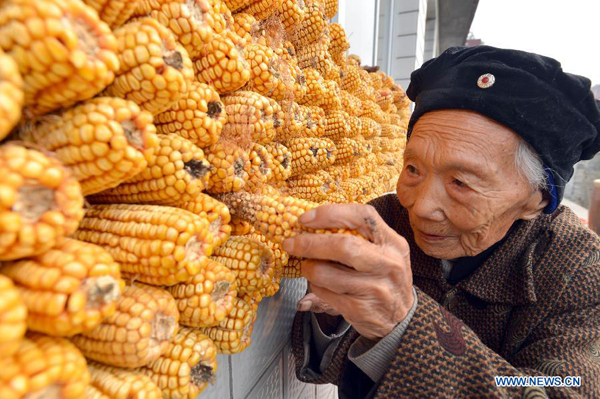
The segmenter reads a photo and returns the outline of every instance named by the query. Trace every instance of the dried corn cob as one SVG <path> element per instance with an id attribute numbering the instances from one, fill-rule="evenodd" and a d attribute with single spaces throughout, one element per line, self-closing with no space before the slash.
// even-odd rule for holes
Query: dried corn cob
<path id="1" fill-rule="evenodd" d="M 0 358 L 6 358 L 12 356 L 19 348 L 23 340 L 27 327 L 27 308 L 18 290 L 14 285 L 12 281 L 7 277 L 0 275 L 0 324 L 2 327 L 0 330 Z"/>
<path id="2" fill-rule="evenodd" d="M 352 94 L 345 90 L 340 90 L 340 97 L 341 105 L 342 109 L 352 116 L 360 116 L 362 104 L 362 101 Z"/>
<path id="3" fill-rule="evenodd" d="M 70 339 L 78 347 L 87 358 L 114 366 L 131 368 L 143 366 L 156 359 L 168 349 L 170 341 L 174 336 L 178 328 L 179 315 L 175 301 L 169 293 L 161 288 L 136 283 L 126 287 L 117 303 L 117 311 L 94 329 L 75 336 Z"/>
<path id="4" fill-rule="evenodd" d="M 359 89 L 362 83 L 359 72 L 360 68 L 354 65 L 346 64 L 341 70 L 341 74 L 340 78 L 341 82 L 341 89 L 345 90 L 353 94 Z"/>
<path id="5" fill-rule="evenodd" d="M 305 74 L 303 70 L 299 66 L 288 63 L 290 66 L 294 80 L 293 87 L 293 97 L 294 101 L 300 103 L 308 91 L 307 83 Z"/>
<path id="6" fill-rule="evenodd" d="M 233 217 L 231 222 L 232 228 L 232 235 L 235 236 L 242 236 L 247 235 L 252 233 L 253 229 L 252 225 L 250 223 L 240 219 L 236 217 Z"/>
<path id="7" fill-rule="evenodd" d="M 196 82 L 192 82 L 188 91 L 168 110 L 155 116 L 155 124 L 159 133 L 173 133 L 183 137 L 200 147 L 207 147 L 217 142 L 221 134 L 223 126 L 227 121 L 227 115 L 225 111 L 224 105 L 220 98 L 218 93 L 210 86 L 203 83 Z"/>
<path id="8" fill-rule="evenodd" d="M 325 111 L 321 107 L 315 106 L 301 106 L 302 108 L 305 121 L 302 132 L 302 137 L 322 137 L 325 133 L 326 126 L 327 122 Z"/>
<path id="9" fill-rule="evenodd" d="M 305 15 L 297 30 L 297 36 L 295 40 L 296 49 L 301 47 L 317 41 L 323 36 L 327 26 L 327 20 L 325 19 L 321 5 L 317 3 L 314 3 L 307 6 L 305 10 Z"/>
<path id="10" fill-rule="evenodd" d="M 328 112 L 342 109 L 340 97 L 340 93 L 341 91 L 338 84 L 331 80 L 325 80 L 324 82 L 325 94 L 322 98 L 320 104 L 321 107 Z"/>
<path id="11" fill-rule="evenodd" d="M 242 189 L 249 177 L 250 166 L 248 154 L 234 143 L 228 142 L 221 140 L 207 149 L 207 158 L 213 169 L 210 178 L 209 186 L 207 191 L 211 193 L 222 193 L 232 191 L 238 191 Z"/>
<path id="12" fill-rule="evenodd" d="M 88 369 L 91 376 L 91 380 L 86 392 L 86 399 L 162 399 L 162 393 L 158 386 L 147 376 L 136 371 L 118 368 L 91 361 L 88 364 Z"/>
<path id="13" fill-rule="evenodd" d="M 355 140 L 343 137 L 336 141 L 337 154 L 336 155 L 336 161 L 335 165 L 343 165 L 348 164 L 356 160 L 361 154 L 360 144 Z"/>
<path id="14" fill-rule="evenodd" d="M 337 64 L 333 63 L 332 62 L 330 71 L 325 75 L 322 77 L 326 80 L 330 80 L 334 81 L 337 85 L 339 87 L 341 83 L 341 69 Z"/>
<path id="15" fill-rule="evenodd" d="M 55 247 L 41 255 L 16 261 L 4 263 L 0 272 L 13 280 L 21 295 L 28 309 L 27 321 L 29 329 L 51 335 L 66 336 L 77 334 L 95 327 L 105 318 L 111 315 L 115 310 L 116 302 L 120 295 L 120 279 L 119 266 L 105 250 L 97 246 L 72 239 L 65 239 Z"/>
<path id="16" fill-rule="evenodd" d="M 349 116 L 347 120 L 348 123 L 350 127 L 350 130 L 348 136 L 350 138 L 355 138 L 359 136 L 361 132 L 362 128 L 362 123 L 360 118 L 355 116 Z"/>
<path id="17" fill-rule="evenodd" d="M 197 273 L 205 266 L 212 251 L 213 237 L 209 229 L 207 220 L 183 209 L 161 206 L 116 204 L 114 205 L 95 205 L 88 208 L 84 219 L 73 237 L 77 239 L 103 246 L 121 266 L 123 276 L 156 285 L 172 285 L 188 279 Z"/>
<path id="18" fill-rule="evenodd" d="M 249 178 L 245 186 L 245 191 L 252 192 L 258 192 L 264 184 L 273 179 L 273 160 L 271 155 L 265 147 L 255 143 L 252 147 L 249 154 L 251 167 L 250 166 Z"/>
<path id="19" fill-rule="evenodd" d="M 115 30 L 118 46 L 120 67 L 116 74 L 115 80 L 106 90 L 106 94 L 134 101 L 142 108 L 156 115 L 169 109 L 189 90 L 194 74 L 191 61 L 187 53 L 176 41 L 171 31 L 152 18 L 144 18 L 130 22 Z"/>
<path id="20" fill-rule="evenodd" d="M 124 24 L 133 14 L 137 7 L 140 0 L 83 0 L 85 4 L 86 4 L 95 10 L 98 14 L 100 19 L 109 25 L 112 30 Z"/>
<path id="21" fill-rule="evenodd" d="M 352 163 L 352 167 L 350 169 L 350 178 L 359 178 L 363 176 L 368 172 L 366 163 L 368 162 L 366 158 L 364 157 L 360 157 Z"/>
<path id="22" fill-rule="evenodd" d="M 116 187 L 89 197 L 90 201 L 96 203 L 133 203 L 166 204 L 189 201 L 206 188 L 208 184 L 211 168 L 209 162 L 205 160 L 203 151 L 187 139 L 174 135 L 160 135 L 158 148 L 153 154 L 146 167 L 138 174 Z"/>
<path id="23" fill-rule="evenodd" d="M 298 198 L 314 202 L 322 202 L 327 198 L 331 191 L 335 190 L 335 186 L 333 178 L 324 170 L 319 171 L 314 173 L 304 174 L 287 181 L 289 189 L 288 194 Z"/>
<path id="24" fill-rule="evenodd" d="M 390 124 L 403 128 L 405 130 L 407 129 L 404 126 L 402 117 L 398 114 L 394 112 L 390 112 L 389 114 Z M 393 103 L 392 106 L 394 106 Z"/>
<path id="25" fill-rule="evenodd" d="M 25 116 L 39 115 L 92 97 L 112 82 L 119 65 L 116 53 L 117 43 L 114 36 L 107 25 L 99 19 L 97 13 L 91 8 L 76 0 L 5 0 L 0 6 L 0 48 L 13 58 L 17 63 L 24 82 L 25 106 Z"/>
<path id="26" fill-rule="evenodd" d="M 352 202 L 356 201 L 356 200 L 359 195 L 363 195 L 367 194 L 366 190 L 363 187 L 363 182 L 355 178 L 352 178 L 345 180 L 340 183 L 340 190 L 345 193 L 349 201 Z"/>
<path id="27" fill-rule="evenodd" d="M 290 150 L 285 146 L 279 143 L 273 142 L 265 145 L 265 147 L 272 157 L 273 163 L 272 171 L 273 173 L 272 181 L 284 181 L 288 179 L 291 174 L 292 158 L 292 154 Z"/>
<path id="28" fill-rule="evenodd" d="M 261 291 L 254 291 L 254 292 L 242 294 L 238 298 L 241 299 L 246 302 L 250 306 L 254 313 L 254 319 L 256 317 L 259 305 L 263 298 Z"/>
<path id="29" fill-rule="evenodd" d="M 381 134 L 381 125 L 376 122 L 370 118 L 366 117 L 360 117 L 361 123 L 361 129 L 360 133 L 364 138 L 369 139 L 375 137 L 379 137 Z"/>
<path id="30" fill-rule="evenodd" d="M 239 46 L 243 48 L 252 43 L 252 36 L 258 28 L 258 23 L 256 19 L 252 15 L 245 13 L 241 12 L 237 13 L 233 16 L 233 28 L 235 32 L 239 37 L 241 41 L 240 40 Z"/>
<path id="31" fill-rule="evenodd" d="M 336 148 L 334 144 L 330 139 L 324 138 L 298 138 L 293 139 L 286 143 L 292 155 L 291 164 L 291 176 L 295 176 L 325 168 L 335 162 L 336 154 Z"/>
<path id="32" fill-rule="evenodd" d="M 305 118 L 305 110 L 295 102 L 285 100 L 280 102 L 280 106 L 284 116 L 283 118 L 283 122 L 276 130 L 276 136 L 279 141 L 285 141 L 302 136 L 303 127 L 306 123 Z"/>
<path id="33" fill-rule="evenodd" d="M 280 9 L 283 0 L 253 0 L 250 5 L 243 9 L 243 12 L 253 15 L 257 20 L 265 20 L 275 13 L 276 10 Z"/>
<path id="34" fill-rule="evenodd" d="M 21 110 L 24 102 L 23 83 L 18 66 L 14 60 L 3 52 L 0 45 L 0 140 L 4 139 L 19 120 L 21 116 Z"/>
<path id="35" fill-rule="evenodd" d="M 332 19 L 338 12 L 338 6 L 339 8 L 338 0 L 323 0 L 324 6 L 324 13 L 326 18 L 328 19 Z"/>
<path id="36" fill-rule="evenodd" d="M 73 344 L 64 338 L 56 337 L 51 337 L 36 333 L 28 333 L 16 353 L 1 362 L 0 389 L 3 398 L 57 398 L 72 399 L 84 397 L 85 392 L 90 380 L 90 375 L 86 366 L 86 360 Z"/>
<path id="37" fill-rule="evenodd" d="M 197 79 L 201 82 L 212 85 L 220 95 L 232 92 L 239 89 L 248 83 L 251 77 L 249 66 L 242 54 L 236 49 L 235 44 L 230 38 L 225 35 L 216 35 L 206 46 L 194 64 Z"/>
<path id="38" fill-rule="evenodd" d="M 300 99 L 298 99 L 298 103 L 303 105 L 316 106 L 320 105 L 323 98 L 326 95 L 325 82 L 319 73 L 319 72 L 312 68 L 307 68 L 303 70 L 306 81 L 306 86 L 307 90 L 305 95 Z"/>
<path id="39" fill-rule="evenodd" d="M 350 173 L 351 165 L 344 164 L 340 165 L 341 164 L 337 164 L 330 167 L 327 171 L 332 178 L 336 182 L 336 186 L 339 187 L 339 185 L 342 181 L 350 178 Z"/>
<path id="40" fill-rule="evenodd" d="M 244 49 L 245 59 L 249 64 L 251 75 L 248 85 L 251 89 L 259 93 L 277 100 L 282 100 L 291 95 L 293 90 L 291 73 L 284 62 L 280 59 L 270 47 L 259 43 L 254 43 L 249 45 Z"/>
<path id="41" fill-rule="evenodd" d="M 246 220 L 253 224 L 255 228 L 270 240 L 281 245 L 285 239 L 304 232 L 319 233 L 345 233 L 361 236 L 357 232 L 344 229 L 316 230 L 305 228 L 298 222 L 298 218 L 306 211 L 316 208 L 319 204 L 289 196 L 272 197 L 240 192 L 225 194 L 219 197 L 221 201 L 227 204 L 231 212 L 241 219 Z"/>
<path id="42" fill-rule="evenodd" d="M 206 327 L 218 325 L 229 313 L 233 307 L 233 301 L 237 294 L 237 287 L 235 274 L 224 265 L 211 259 L 203 270 L 187 281 L 167 288 L 176 300 L 180 316 L 180 325 L 195 327 Z"/>
<path id="43" fill-rule="evenodd" d="M 289 254 L 285 252 L 282 246 L 270 240 L 263 234 L 257 231 L 256 231 L 247 236 L 251 239 L 259 242 L 264 245 L 268 248 L 273 252 L 275 270 L 283 270 L 283 267 L 288 264 Z"/>
<path id="44" fill-rule="evenodd" d="M 2 179 L 0 185 L 0 260 L 11 260 L 40 254 L 50 249 L 63 237 L 73 232 L 83 216 L 83 198 L 79 184 L 59 162 L 35 150 L 31 150 L 15 144 L 9 143 L 0 147 L 0 175 Z"/>
<path id="45" fill-rule="evenodd" d="M 351 126 L 348 120 L 349 116 L 346 112 L 342 111 L 333 111 L 327 114 L 326 119 L 325 131 L 323 136 L 333 140 L 337 142 L 342 138 L 350 136 L 351 132 Z"/>
<path id="46" fill-rule="evenodd" d="M 383 123 L 381 118 L 383 113 L 380 107 L 374 102 L 369 100 L 362 101 L 362 108 L 361 117 L 368 117 L 379 123 Z"/>
<path id="47" fill-rule="evenodd" d="M 208 195 L 203 193 L 200 193 L 188 202 L 171 204 L 171 206 L 177 207 L 191 212 L 207 220 L 209 224 L 209 229 L 213 236 L 213 246 L 218 247 L 229 238 L 232 229 L 230 224 L 231 218 L 228 208 L 222 203 Z"/>
<path id="48" fill-rule="evenodd" d="M 246 349 L 251 343 L 251 337 L 255 316 L 255 312 L 247 302 L 237 297 L 234 302 L 234 307 L 228 315 L 218 326 L 199 328 L 197 331 L 208 336 L 213 341 L 217 348 L 218 353 L 223 354 L 232 354 L 239 353 Z"/>
<path id="49" fill-rule="evenodd" d="M 393 98 L 392 93 L 391 91 L 382 89 L 377 91 L 376 102 L 380 107 L 383 111 L 388 112 L 392 106 L 394 106 L 393 102 L 392 104 Z"/>
<path id="50" fill-rule="evenodd" d="M 162 391 L 164 398 L 195 398 L 211 383 L 215 382 L 217 367 L 217 348 L 210 338 L 202 334 L 196 329 L 182 327 L 171 342 L 167 351 L 160 357 L 141 369 L 140 372 L 150 377 Z"/>
<path id="51" fill-rule="evenodd" d="M 298 64 L 302 69 L 313 68 L 319 72 L 322 76 L 329 74 L 334 64 L 328 51 L 329 42 L 325 40 L 321 40 L 307 45 L 303 45 L 298 48 L 297 53 Z"/>
<path id="52" fill-rule="evenodd" d="M 274 273 L 274 256 L 272 251 L 261 243 L 244 236 L 232 236 L 229 240 L 220 247 L 216 248 L 211 258 L 221 263 L 230 269 L 236 275 L 237 288 L 239 293 L 245 293 L 259 290 L 268 285 L 273 277 Z"/>
<path id="53" fill-rule="evenodd" d="M 283 278 L 299 278 L 303 277 L 301 271 L 301 267 L 302 259 L 294 257 L 295 256 L 290 256 L 287 264 L 284 268 L 283 274 Z"/>
<path id="54" fill-rule="evenodd" d="M 329 46 L 329 52 L 333 58 L 340 57 L 350 46 L 345 31 L 341 25 L 337 23 L 334 23 L 329 25 L 331 40 Z"/>
<path id="55" fill-rule="evenodd" d="M 382 89 L 383 85 L 383 80 L 382 75 L 378 72 L 369 72 L 370 84 L 374 89 L 378 90 Z"/>
<path id="56" fill-rule="evenodd" d="M 142 110 L 134 102 L 112 97 L 96 97 L 56 115 L 41 119 L 30 127 L 25 127 L 20 134 L 21 138 L 53 152 L 63 165 L 67 166 L 80 183 L 84 195 L 90 195 L 114 187 L 137 174 L 145 168 L 158 147 L 159 140 L 149 112 Z"/>
<path id="57" fill-rule="evenodd" d="M 235 12 L 240 10 L 246 7 L 251 4 L 254 0 L 223 0 L 224 2 L 230 10 L 231 12 Z"/>
<path id="58" fill-rule="evenodd" d="M 277 10 L 279 18 L 284 27 L 287 32 L 294 33 L 300 24 L 303 20 L 305 16 L 305 8 L 303 0 L 283 0 L 279 9 Z"/>
<path id="59" fill-rule="evenodd" d="M 382 124 L 381 127 L 381 137 L 390 138 L 394 139 L 395 138 L 402 138 L 405 136 L 405 132 L 399 127 L 391 124 Z"/>
<path id="60" fill-rule="evenodd" d="M 262 144 L 266 144 L 274 139 L 276 132 L 274 124 L 275 122 L 274 116 L 279 110 L 279 105 L 273 103 L 266 97 L 258 93 L 251 91 L 239 91 L 234 94 L 222 97 L 228 119 L 228 123 L 223 127 L 223 137 L 231 139 L 240 139 L 248 142 L 253 141 Z"/>
<path id="61" fill-rule="evenodd" d="M 323 203 L 348 203 L 349 201 L 347 197 L 343 191 L 333 191 L 335 192 L 331 192 Z"/>

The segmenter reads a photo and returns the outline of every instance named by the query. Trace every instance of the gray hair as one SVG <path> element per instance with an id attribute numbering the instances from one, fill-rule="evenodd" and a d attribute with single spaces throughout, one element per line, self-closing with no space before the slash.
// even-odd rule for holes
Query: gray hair
<path id="1" fill-rule="evenodd" d="M 525 141 L 520 136 L 515 153 L 515 165 L 520 174 L 526 177 L 532 189 L 535 191 L 539 190 L 543 192 L 548 190 L 548 184 L 542 161 L 533 148 Z"/>

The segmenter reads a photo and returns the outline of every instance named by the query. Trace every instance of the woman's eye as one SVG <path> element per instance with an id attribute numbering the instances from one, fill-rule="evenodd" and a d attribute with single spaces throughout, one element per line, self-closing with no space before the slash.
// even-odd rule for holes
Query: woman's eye
<path id="1" fill-rule="evenodd" d="M 415 166 L 411 165 L 407 165 L 406 169 L 407 169 L 409 173 L 413 174 L 417 174 L 417 170 Z"/>
<path id="2" fill-rule="evenodd" d="M 464 188 L 468 187 L 465 183 L 460 180 L 456 179 L 455 178 L 453 182 L 457 187 L 461 188 Z"/>

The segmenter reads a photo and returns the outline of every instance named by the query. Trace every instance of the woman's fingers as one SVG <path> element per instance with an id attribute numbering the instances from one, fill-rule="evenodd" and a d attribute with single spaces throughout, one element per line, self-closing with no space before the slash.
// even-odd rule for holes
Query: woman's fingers
<path id="1" fill-rule="evenodd" d="M 297 310 L 305 312 L 309 311 L 315 313 L 326 313 L 335 316 L 339 315 L 340 313 L 336 311 L 328 304 L 320 298 L 313 293 L 308 293 L 298 302 L 297 306 Z"/>
<path id="2" fill-rule="evenodd" d="M 361 281 L 364 277 L 355 270 L 342 265 L 329 262 L 310 259 L 312 260 L 304 260 L 301 265 L 302 275 L 307 279 L 311 286 L 315 285 L 327 288 L 333 292 L 340 294 L 344 294 L 357 291 L 357 285 L 360 285 Z"/>

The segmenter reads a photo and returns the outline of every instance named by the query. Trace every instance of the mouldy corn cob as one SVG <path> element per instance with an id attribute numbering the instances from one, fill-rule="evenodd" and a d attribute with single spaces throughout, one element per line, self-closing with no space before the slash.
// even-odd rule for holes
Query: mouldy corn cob
<path id="1" fill-rule="evenodd" d="M 8 143 L 0 147 L 0 199 L 0 260 L 11 260 L 40 254 L 50 249 L 61 239 L 75 230 L 84 213 L 83 208 L 83 198 L 79 184 L 57 160 L 50 158 L 38 151 L 29 149 L 15 144 Z"/>
<path id="2" fill-rule="evenodd" d="M 176 135 L 158 135 L 159 143 L 158 148 L 153 154 L 146 167 L 139 173 L 116 187 L 89 197 L 90 201 L 96 203 L 132 203 L 165 204 L 188 201 L 205 189 L 208 183 L 211 167 L 207 160 L 205 160 L 203 151 L 188 140 Z"/>
<path id="3" fill-rule="evenodd" d="M 242 53 L 237 50 L 234 42 L 228 37 L 224 35 L 216 35 L 206 46 L 194 64 L 197 79 L 201 82 L 212 85 L 220 95 L 232 92 L 239 89 L 248 83 L 251 76 L 249 66 L 244 58 Z"/>
<path id="4" fill-rule="evenodd" d="M 158 147 L 159 140 L 149 112 L 142 110 L 133 102 L 118 98 L 104 97 L 96 97 L 56 115 L 44 117 L 29 127 L 25 127 L 20 134 L 21 138 L 54 153 L 57 159 L 70 170 L 80 183 L 84 195 L 90 195 L 114 187 L 137 174 L 145 168 Z"/>
<path id="5" fill-rule="evenodd" d="M 251 168 L 250 166 L 249 178 L 245 186 L 245 191 L 252 192 L 258 192 L 261 188 L 264 185 L 273 178 L 273 160 L 271 155 L 266 148 L 258 144 L 253 144 L 253 145 L 249 153 Z"/>
<path id="6" fill-rule="evenodd" d="M 273 176 L 272 181 L 284 181 L 288 179 L 291 174 L 292 158 L 292 154 L 288 148 L 281 143 L 273 142 L 265 145 L 265 147 L 272 157 L 273 166 L 272 168 Z"/>
<path id="7" fill-rule="evenodd" d="M 319 73 L 319 72 L 312 68 L 307 68 L 303 70 L 306 81 L 306 86 L 307 90 L 305 95 L 300 99 L 298 101 L 299 104 L 311 106 L 317 106 L 321 104 L 322 100 L 326 96 L 325 82 Z"/>
<path id="8" fill-rule="evenodd" d="M 114 205 L 95 205 L 88 208 L 85 217 L 77 231 L 73 234 L 74 238 L 99 245 L 105 248 L 121 266 L 121 272 L 125 277 L 156 285 L 172 285 L 188 279 L 199 272 L 206 264 L 208 257 L 212 252 L 213 238 L 206 219 L 182 209 L 162 206 L 116 204 Z"/>
<path id="9" fill-rule="evenodd" d="M 233 26 L 234 32 L 239 36 L 240 40 L 239 46 L 243 48 L 252 43 L 253 39 L 252 36 L 258 28 L 258 23 L 256 19 L 251 15 L 246 13 L 240 12 L 233 15 Z"/>
<path id="10" fill-rule="evenodd" d="M 239 193 L 230 193 L 220 196 L 220 198 L 236 216 L 253 224 L 257 231 L 261 232 L 270 240 L 278 244 L 282 244 L 285 239 L 294 236 L 303 232 L 318 233 L 345 233 L 359 235 L 356 231 L 342 229 L 316 230 L 305 228 L 298 222 L 298 218 L 306 211 L 316 208 L 319 204 L 289 196 L 284 196 L 272 197 L 241 192 Z"/>
<path id="11" fill-rule="evenodd" d="M 298 198 L 314 202 L 321 202 L 325 200 L 331 191 L 335 190 L 334 180 L 326 171 L 321 170 L 317 172 L 301 175 L 287 181 L 289 189 L 288 194 Z"/>
<path id="12" fill-rule="evenodd" d="M 232 354 L 239 353 L 246 349 L 251 343 L 251 337 L 255 316 L 255 312 L 247 302 L 237 297 L 234 302 L 234 307 L 228 315 L 218 326 L 199 328 L 197 331 L 208 336 L 213 341 L 217 348 L 218 353 L 223 354 Z"/>
<path id="13" fill-rule="evenodd" d="M 283 278 L 299 278 L 303 277 L 301 271 L 301 265 L 302 259 L 294 257 L 295 256 L 290 256 L 287 264 L 284 268 L 283 274 Z"/>
<path id="14" fill-rule="evenodd" d="M 283 0 L 278 10 L 278 16 L 286 31 L 293 34 L 303 20 L 305 16 L 305 8 L 303 0 Z"/>
<path id="15" fill-rule="evenodd" d="M 232 236 L 242 236 L 247 235 L 252 233 L 253 229 L 252 225 L 248 222 L 244 220 L 242 220 L 236 217 L 232 217 L 232 223 L 231 221 L 232 231 Z"/>
<path id="16" fill-rule="evenodd" d="M 306 123 L 305 118 L 305 110 L 294 101 L 285 100 L 280 102 L 280 106 L 284 116 L 283 118 L 283 122 L 276 130 L 276 138 L 280 141 L 285 141 L 294 138 L 299 137 L 302 133 L 303 128 Z"/>
<path id="17" fill-rule="evenodd" d="M 28 333 L 16 353 L 0 362 L 0 390 L 3 398 L 48 398 L 75 399 L 84 397 L 90 378 L 85 359 L 75 346 L 65 338 L 51 337 L 36 333 Z"/>
<path id="18" fill-rule="evenodd" d="M 249 177 L 250 166 L 248 154 L 241 148 L 234 143 L 221 140 L 207 149 L 207 159 L 213 168 L 210 175 L 209 186 L 207 190 L 210 193 L 222 193 L 241 190 L 244 186 Z"/>
<path id="19" fill-rule="evenodd" d="M 111 29 L 113 29 L 122 25 L 132 16 L 137 7 L 140 0 L 83 0 L 85 4 L 93 8 L 98 14 L 101 20 L 107 23 Z"/>
<path id="20" fill-rule="evenodd" d="M 21 116 L 21 110 L 24 102 L 23 83 L 18 66 L 12 58 L 4 53 L 0 46 L 0 140 L 4 139 L 19 120 Z"/>
<path id="21" fill-rule="evenodd" d="M 336 154 L 336 148 L 333 142 L 327 138 L 298 138 L 288 141 L 286 144 L 292 154 L 291 165 L 291 176 L 295 176 L 315 171 L 319 169 L 323 169 L 331 165 L 335 162 Z"/>
<path id="22" fill-rule="evenodd" d="M 244 236 L 231 236 L 229 240 L 220 247 L 216 248 L 211 258 L 229 268 L 236 276 L 237 287 L 239 293 L 245 293 L 259 290 L 266 286 L 270 283 L 274 273 L 274 257 L 272 251 L 261 243 Z"/>
<path id="23" fill-rule="evenodd" d="M 275 113 L 279 111 L 279 106 L 270 102 L 268 98 L 258 93 L 250 91 L 240 91 L 223 97 L 223 101 L 228 120 L 223 129 L 222 134 L 224 138 L 243 140 L 247 142 L 253 141 L 262 144 L 266 144 L 274 139 L 276 132 L 274 124 L 274 119 Z"/>
<path id="24" fill-rule="evenodd" d="M 305 15 L 296 32 L 295 44 L 297 49 L 304 46 L 317 41 L 322 37 L 327 26 L 327 21 L 324 16 L 321 5 L 315 2 L 315 3 L 308 5 L 305 10 Z"/>
<path id="25" fill-rule="evenodd" d="M 361 123 L 361 128 L 360 133 L 364 138 L 369 139 L 375 137 L 379 137 L 381 134 L 381 126 L 376 122 L 370 118 L 366 117 L 360 117 Z"/>
<path id="26" fill-rule="evenodd" d="M 79 1 L 73 0 L 5 0 L 0 6 L 0 48 L 13 58 L 17 63 L 24 82 L 25 106 L 24 114 L 28 116 L 39 115 L 62 107 L 66 107 L 95 95 L 112 82 L 119 65 L 116 53 L 117 45 L 115 38 L 107 25 L 99 19 L 97 13 L 91 8 Z"/>
<path id="27" fill-rule="evenodd" d="M 177 331 L 179 316 L 175 301 L 169 293 L 161 288 L 136 283 L 126 287 L 117 303 L 117 311 L 94 329 L 72 337 L 71 341 L 78 347 L 87 358 L 114 366 L 130 368 L 143 366 L 154 360 L 167 351 L 170 341 Z"/>
<path id="28" fill-rule="evenodd" d="M 189 89 L 170 109 L 155 116 L 155 124 L 158 132 L 165 134 L 176 134 L 190 141 L 199 147 L 207 147 L 217 142 L 220 137 L 223 126 L 227 121 L 227 116 L 224 105 L 219 96 L 212 86 L 197 82 L 192 82 Z"/>
<path id="29" fill-rule="evenodd" d="M 209 382 L 214 383 L 216 378 L 217 364 L 217 348 L 210 338 L 195 329 L 182 327 L 171 342 L 167 351 L 160 357 L 141 369 L 140 372 L 150 377 L 158 386 L 162 390 L 164 398 L 196 398 L 207 387 Z"/>
<path id="30" fill-rule="evenodd" d="M 120 295 L 120 277 L 119 266 L 105 250 L 98 246 L 67 238 L 53 248 L 42 255 L 2 264 L 0 272 L 13 280 L 28 309 L 27 322 L 29 329 L 51 335 L 69 336 L 94 328 L 105 318 L 111 315 L 115 310 L 116 302 Z"/>
<path id="31" fill-rule="evenodd" d="M 0 359 L 6 358 L 11 356 L 17 351 L 23 340 L 27 327 L 27 308 L 18 290 L 14 285 L 12 281 L 7 277 L 0 275 Z"/>
<path id="32" fill-rule="evenodd" d="M 120 66 L 114 82 L 106 90 L 106 94 L 127 99 L 136 102 L 139 106 L 153 114 L 164 112 L 173 106 L 183 94 L 187 92 L 192 81 L 194 72 L 191 61 L 187 53 L 176 41 L 169 29 L 163 26 L 153 18 L 143 18 L 130 22 L 115 30 L 118 46 Z"/>
<path id="33" fill-rule="evenodd" d="M 202 271 L 186 281 L 167 288 L 176 301 L 180 316 L 180 325 L 195 327 L 207 327 L 219 324 L 233 308 L 233 301 L 237 294 L 236 276 L 232 271 L 222 264 L 211 259 Z"/>
<path id="34" fill-rule="evenodd" d="M 304 137 L 322 137 L 325 133 L 326 126 L 327 122 L 325 111 L 321 107 L 315 106 L 301 106 L 303 111 L 305 122 L 303 126 L 302 135 Z"/>
<path id="35" fill-rule="evenodd" d="M 251 74 L 248 86 L 253 90 L 259 93 L 277 100 L 282 100 L 291 95 L 293 90 L 291 72 L 285 67 L 287 66 L 275 53 L 270 47 L 259 43 L 254 43 L 245 47 L 244 52 L 245 58 L 249 65 Z"/>
<path id="36" fill-rule="evenodd" d="M 232 229 L 230 224 L 231 218 L 228 208 L 223 203 L 204 193 L 200 193 L 191 200 L 187 202 L 170 204 L 172 206 L 189 211 L 207 220 L 209 224 L 209 229 L 213 236 L 213 246 L 218 247 L 229 238 Z"/>
<path id="37" fill-rule="evenodd" d="M 135 371 L 114 367 L 91 361 L 88 364 L 88 370 L 91 377 L 90 384 L 87 388 L 85 394 L 87 399 L 162 399 L 162 393 L 158 386 L 147 376 Z"/>
<path id="38" fill-rule="evenodd" d="M 349 122 L 349 116 L 346 112 L 342 111 L 333 111 L 328 113 L 326 117 L 325 131 L 323 136 L 333 140 L 337 142 L 342 138 L 350 136 L 351 132 L 351 126 Z"/>

